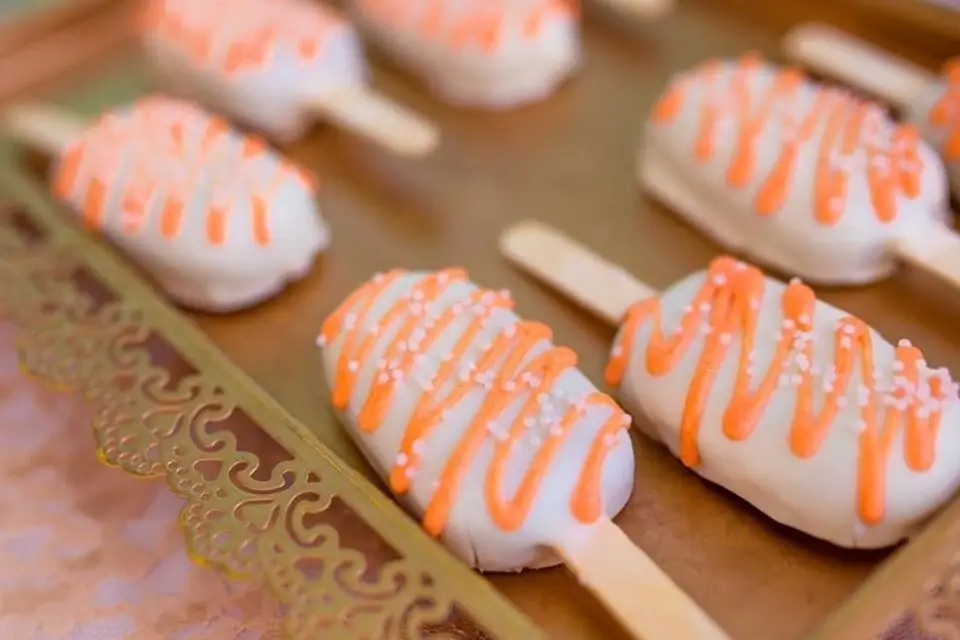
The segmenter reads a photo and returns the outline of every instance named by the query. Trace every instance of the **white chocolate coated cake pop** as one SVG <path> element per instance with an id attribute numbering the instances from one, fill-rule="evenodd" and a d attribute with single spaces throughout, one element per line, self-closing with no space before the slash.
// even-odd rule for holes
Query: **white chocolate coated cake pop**
<path id="1" fill-rule="evenodd" d="M 321 335 L 327 380 L 331 381 L 333 401 L 349 431 L 389 486 L 423 521 L 424 527 L 470 565 L 485 571 L 512 571 L 549 566 L 561 561 L 549 548 L 559 534 L 585 528 L 602 515 L 612 517 L 623 507 L 633 488 L 634 451 L 626 433 L 630 419 L 578 371 L 574 352 L 551 344 L 551 331 L 543 324 L 519 320 L 506 294 L 480 289 L 459 269 L 425 273 L 395 271 L 378 276 L 361 287 L 324 322 Z"/>
<path id="2" fill-rule="evenodd" d="M 316 115 L 368 138 L 394 152 L 406 155 L 421 155 L 434 149 L 440 138 L 435 126 L 376 93 L 368 85 L 362 45 L 352 25 L 336 12 L 319 3 L 306 0 L 149 0 L 141 19 L 141 38 L 145 51 L 169 88 L 285 143 L 303 135 Z"/>
<path id="3" fill-rule="evenodd" d="M 491 109 L 503 109 L 541 100 L 551 94 L 578 67 L 580 59 L 578 5 L 568 0 L 351 0 L 350 4 L 359 26 L 381 49 L 422 80 L 442 99 L 457 105 Z"/>
<path id="4" fill-rule="evenodd" d="M 716 258 L 706 270 L 694 274 L 658 293 L 551 228 L 531 221 L 507 229 L 500 244 L 508 259 L 611 323 L 620 325 L 605 375 L 643 432 L 663 444 L 689 469 L 736 494 L 778 522 L 843 547 L 878 548 L 896 544 L 918 530 L 960 488 L 960 406 L 956 384 L 946 369 L 930 367 L 921 351 L 906 340 L 892 344 L 858 318 L 817 299 L 813 291 L 797 279 L 786 285 L 731 257 Z"/>
<path id="5" fill-rule="evenodd" d="M 737 61 L 713 60 L 675 77 L 650 114 L 639 154 L 638 177 L 645 190 L 731 251 L 737 251 L 788 274 L 823 284 L 848 285 L 865 284 L 891 275 L 902 259 L 921 262 L 960 285 L 960 277 L 953 265 L 932 261 L 926 254 L 954 237 L 949 227 L 948 194 L 944 169 L 935 151 L 922 141 L 914 128 L 893 124 L 877 105 L 857 100 L 844 90 L 812 83 L 796 70 L 776 67 L 750 54 Z"/>
<path id="6" fill-rule="evenodd" d="M 70 206 L 87 226 L 104 234 L 154 277 L 170 296 L 185 306 L 216 312 L 234 311 L 266 299 L 306 273 L 316 257 L 330 242 L 329 231 L 315 203 L 313 180 L 305 171 L 278 155 L 258 139 L 238 133 L 224 121 L 191 104 L 161 96 L 150 96 L 100 115 L 91 125 L 67 126 L 61 113 L 34 104 L 7 109 L 4 122 L 14 135 L 38 143 L 55 156 L 50 188 L 56 197 Z"/>

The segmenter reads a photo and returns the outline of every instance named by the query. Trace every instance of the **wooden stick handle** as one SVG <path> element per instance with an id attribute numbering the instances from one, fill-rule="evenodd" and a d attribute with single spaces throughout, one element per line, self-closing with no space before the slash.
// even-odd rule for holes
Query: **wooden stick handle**
<path id="1" fill-rule="evenodd" d="M 40 103 L 21 102 L 0 108 L 0 127 L 5 134 L 10 136 L 19 142 L 51 157 L 59 156 L 66 146 L 83 131 L 84 121 L 79 117 L 57 107 Z"/>
<path id="2" fill-rule="evenodd" d="M 929 225 L 896 239 L 892 244 L 892 249 L 900 259 L 927 271 L 943 279 L 955 288 L 960 290 L 960 234 L 944 226 Z"/>
<path id="3" fill-rule="evenodd" d="M 783 40 L 782 47 L 787 57 L 813 70 L 860 89 L 899 108 L 905 107 L 925 90 L 931 82 L 938 81 L 935 74 L 840 30 L 823 24 L 811 23 L 798 26 L 791 30 Z"/>
<path id="4" fill-rule="evenodd" d="M 439 143 L 440 133 L 435 125 L 366 87 L 345 87 L 311 99 L 310 105 L 334 124 L 364 137 L 400 155 L 409 156 L 418 156 L 427 154 L 434 150 Z"/>
<path id="5" fill-rule="evenodd" d="M 609 8 L 623 15 L 644 20 L 650 20 L 659 18 L 671 12 L 674 7 L 674 0 L 600 0 L 600 2 Z"/>
<path id="6" fill-rule="evenodd" d="M 557 550 L 585 587 L 595 594 L 634 637 L 644 640 L 729 640 L 727 634 L 642 551 L 609 519 L 601 519 L 588 539 L 575 545 L 559 545 Z"/>
<path id="7" fill-rule="evenodd" d="M 499 244 L 501 252 L 508 260 L 614 326 L 618 325 L 631 305 L 641 300 L 659 295 L 656 290 L 640 282 L 623 269 L 608 262 L 567 236 L 543 223 L 524 221 L 507 228 L 501 236 Z"/>

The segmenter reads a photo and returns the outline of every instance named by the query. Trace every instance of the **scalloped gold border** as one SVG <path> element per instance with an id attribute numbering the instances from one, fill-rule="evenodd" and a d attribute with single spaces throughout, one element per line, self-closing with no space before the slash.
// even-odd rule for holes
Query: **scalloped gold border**
<path id="1" fill-rule="evenodd" d="M 166 304 L 103 245 L 62 220 L 24 175 L 16 185 L 7 178 L 18 171 L 8 164 L 0 184 L 25 196 L 29 219 L 43 231 L 43 238 L 24 233 L 13 215 L 0 213 L 0 312 L 20 327 L 18 346 L 25 371 L 60 389 L 81 389 L 97 405 L 93 429 L 99 459 L 138 477 L 164 477 L 171 490 L 188 501 L 179 518 L 192 559 L 234 577 L 262 579 L 285 609 L 284 632 L 291 639 L 462 637 L 539 638 L 543 634 L 482 579 L 450 556 L 369 483 L 342 462 L 228 362 L 187 320 Z M 295 457 L 268 468 L 257 454 L 244 450 L 222 421 L 241 412 Z M 191 363 L 203 363 L 196 373 L 175 370 L 178 359 L 156 362 L 155 334 Z M 96 296 L 79 289 L 74 276 L 85 269 L 117 299 L 98 304 Z M 346 545 L 359 535 L 373 541 L 361 551 Z"/>

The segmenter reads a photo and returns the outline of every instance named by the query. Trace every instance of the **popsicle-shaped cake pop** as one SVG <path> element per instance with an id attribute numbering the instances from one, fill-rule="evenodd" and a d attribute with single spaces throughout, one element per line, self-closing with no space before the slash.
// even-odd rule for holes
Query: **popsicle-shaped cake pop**
<path id="1" fill-rule="evenodd" d="M 797 279 L 785 284 L 767 277 L 756 268 L 728 256 L 714 259 L 707 270 L 692 274 L 660 294 L 562 234 L 542 224 L 529 222 L 507 229 L 500 242 L 503 253 L 512 262 L 619 328 L 605 375 L 643 431 L 703 477 L 734 492 L 776 521 L 843 547 L 878 548 L 894 544 L 910 535 L 960 487 L 960 409 L 956 384 L 945 369 L 931 369 L 920 350 L 905 340 L 892 345 L 863 321 L 817 299 L 813 291 Z"/>
<path id="2" fill-rule="evenodd" d="M 786 55 L 797 62 L 852 86 L 857 87 L 895 107 L 907 121 L 915 124 L 925 139 L 940 152 L 949 174 L 954 194 L 960 198 L 960 57 L 945 63 L 941 76 L 831 26 L 812 23 L 796 27 L 785 38 L 783 47 Z"/>
<path id="3" fill-rule="evenodd" d="M 353 293 L 322 325 L 319 341 L 334 406 L 353 439 L 399 499 L 422 520 L 423 527 L 466 562 L 482 571 L 512 571 L 550 566 L 564 560 L 628 628 L 647 640 L 724 637 L 722 633 L 610 520 L 627 502 L 634 484 L 634 454 L 627 431 L 631 419 L 607 396 L 601 393 L 576 369 L 577 357 L 569 348 L 554 346 L 547 326 L 518 318 L 507 293 L 486 290 L 471 282 L 461 269 L 434 272 L 393 271 L 376 276 Z"/>
<path id="4" fill-rule="evenodd" d="M 278 140 L 287 141 L 302 135 L 315 115 L 365 137 L 400 155 L 421 155 L 432 151 L 440 140 L 437 128 L 431 123 L 374 92 L 368 84 L 361 42 L 351 24 L 331 9 L 307 0 L 149 0 L 142 15 L 142 43 L 152 62 L 171 89 Z"/>
<path id="5" fill-rule="evenodd" d="M 645 190 L 727 248 L 787 273 L 822 284 L 857 285 L 891 276 L 902 259 L 932 271 L 960 288 L 960 240 L 949 226 L 948 193 L 942 162 L 912 127 L 896 125 L 876 105 L 859 101 L 841 89 L 814 84 L 796 70 L 777 68 L 752 54 L 735 61 L 710 61 L 674 78 L 649 115 L 638 159 L 638 177 Z"/>
<path id="6" fill-rule="evenodd" d="M 580 56 L 578 4 L 564 0 L 350 0 L 359 27 L 388 55 L 421 79 L 444 100 L 459 105 L 492 109 L 508 108 L 540 100 L 551 94 L 579 66 Z"/>
<path id="7" fill-rule="evenodd" d="M 101 115 L 88 125 L 53 107 L 25 104 L 7 108 L 1 115 L 5 132 L 56 158 L 51 177 L 52 193 L 76 212 L 89 227 L 97 229 L 144 267 L 173 299 L 189 307 L 213 311 L 231 311 L 260 302 L 303 275 L 329 243 L 329 231 L 315 203 L 313 182 L 306 172 L 269 149 L 261 140 L 235 132 L 222 120 L 189 103 L 160 96 L 150 96 Z"/>

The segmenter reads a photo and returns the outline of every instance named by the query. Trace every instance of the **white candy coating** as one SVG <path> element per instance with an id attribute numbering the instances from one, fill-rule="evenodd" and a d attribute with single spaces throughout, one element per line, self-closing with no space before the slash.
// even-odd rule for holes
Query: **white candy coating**
<path id="1" fill-rule="evenodd" d="M 877 548 L 895 544 L 913 533 L 960 487 L 960 406 L 955 385 L 946 370 L 935 370 L 920 362 L 917 388 L 909 388 L 895 359 L 895 347 L 871 329 L 874 376 L 881 421 L 888 410 L 914 408 L 921 413 L 942 407 L 943 412 L 935 441 L 934 463 L 927 470 L 911 470 L 907 464 L 905 428 L 901 425 L 892 438 L 885 467 L 885 515 L 878 524 L 864 525 L 858 510 L 858 469 L 864 404 L 869 397 L 859 359 L 820 448 L 812 457 L 800 457 L 791 450 L 791 428 L 794 423 L 801 374 L 812 375 L 814 412 L 827 411 L 824 399 L 836 383 L 837 349 L 850 346 L 838 334 L 838 322 L 850 315 L 830 305 L 817 301 L 811 331 L 796 342 L 770 401 L 762 409 L 754 430 L 744 440 L 735 440 L 724 434 L 724 416 L 732 401 L 744 333 L 728 334 L 729 352 L 712 370 L 713 381 L 704 406 L 697 437 L 701 459 L 694 471 L 742 497 L 774 520 L 843 547 Z M 681 359 L 664 375 L 651 375 L 644 360 L 654 325 L 649 320 L 638 327 L 620 388 L 621 399 L 631 413 L 648 417 L 635 423 L 680 457 L 680 426 L 690 387 L 707 339 L 724 337 L 709 330 L 713 325 L 705 319 Z M 778 339 L 784 329 L 783 284 L 768 278 L 759 304 L 754 346 L 750 358 L 752 369 L 750 392 L 757 391 L 773 360 Z M 691 312 L 705 317 L 712 309 L 689 307 L 708 276 L 700 271 L 669 288 L 660 298 L 661 331 L 672 337 L 684 315 Z M 930 398 L 931 381 L 942 380 L 947 399 L 940 404 Z M 804 340 L 813 343 L 813 355 L 809 359 L 799 351 Z M 893 398 L 898 389 L 907 389 L 902 401 Z"/>
<path id="2" fill-rule="evenodd" d="M 236 310 L 264 300 L 303 275 L 329 243 L 329 231 L 315 203 L 312 185 L 305 173 L 253 138 L 243 136 L 193 105 L 162 97 L 150 97 L 103 115 L 64 150 L 54 167 L 53 183 L 56 194 L 149 272 L 172 298 L 189 307 L 220 312 Z"/>
<path id="3" fill-rule="evenodd" d="M 318 3 L 303 0 L 152 0 L 143 20 L 142 43 L 155 68 L 172 91 L 194 99 L 244 125 L 262 131 L 275 140 L 290 141 L 302 135 L 311 122 L 310 101 L 342 87 L 354 87 L 366 84 L 366 71 L 361 42 L 351 25 L 332 10 Z"/>
<path id="4" fill-rule="evenodd" d="M 890 243 L 906 234 L 926 234 L 948 220 L 947 191 L 943 166 L 935 151 L 920 141 L 911 154 L 909 138 L 878 109 L 866 108 L 839 90 L 819 87 L 803 78 L 792 92 L 783 92 L 766 113 L 768 90 L 780 77 L 776 68 L 763 62 L 746 67 L 727 61 L 676 76 L 647 124 L 638 160 L 638 178 L 645 189 L 725 247 L 792 275 L 825 284 L 861 284 L 889 276 L 897 265 Z M 897 173 L 892 198 L 881 195 L 879 199 L 893 202 L 894 218 L 883 221 L 868 173 L 870 168 Z M 744 183 L 732 185 L 730 174 L 740 150 L 752 148 L 752 164 Z M 762 189 L 786 183 L 782 202 L 773 212 L 759 212 Z M 807 139 L 800 135 L 802 125 L 819 98 L 832 106 L 822 110 Z M 785 180 L 774 177 L 775 166 L 793 149 L 798 154 Z M 829 194 L 823 200 L 836 210 L 828 223 L 817 218 L 823 207 L 820 194 Z M 712 139 L 712 153 L 708 159 L 697 158 L 703 138 Z M 845 142 L 851 125 L 860 117 L 860 132 L 851 146 Z M 843 132 L 827 144 L 831 120 Z M 911 195 L 903 186 L 915 180 L 918 193 Z M 710 137 L 703 133 L 709 126 L 715 126 Z M 823 167 L 836 170 L 829 178 Z M 838 177 L 845 186 L 836 188 Z"/>
<path id="5" fill-rule="evenodd" d="M 551 94 L 580 64 L 580 42 L 578 16 L 568 3 L 554 0 L 350 0 L 359 27 L 387 54 L 420 78 L 444 100 L 454 104 L 491 109 L 507 108 L 540 100 Z"/>
<path id="6" fill-rule="evenodd" d="M 410 425 L 416 403 L 426 394 L 433 403 L 441 403 L 457 385 L 469 383 L 465 396 L 444 411 L 445 417 L 413 448 L 423 456 L 421 463 L 404 471 L 413 480 L 409 490 L 398 498 L 418 517 L 423 516 L 439 485 L 441 474 L 492 391 L 506 360 L 501 359 L 484 371 L 475 366 L 500 335 L 518 341 L 518 318 L 510 309 L 469 300 L 480 288 L 463 278 L 449 284 L 438 297 L 425 300 L 417 289 L 431 273 L 401 273 L 373 297 L 350 298 L 338 312 L 343 320 L 334 334 L 321 340 L 326 378 L 336 388 L 340 365 L 357 376 L 348 404 L 339 412 L 346 428 L 378 473 L 388 481 L 396 465 L 411 463 L 400 453 L 403 437 Z M 551 387 L 536 391 L 541 371 L 529 370 L 502 382 L 509 399 L 499 416 L 487 423 L 483 442 L 464 474 L 440 540 L 468 564 L 484 571 L 511 571 L 555 565 L 560 560 L 548 547 L 560 540 L 569 541 L 589 531 L 571 512 L 571 498 L 592 443 L 607 420 L 617 420 L 618 427 L 601 471 L 600 490 L 604 514 L 611 517 L 622 509 L 632 490 L 634 475 L 633 449 L 627 433 L 629 418 L 614 404 L 592 404 L 582 399 L 598 391 L 576 367 L 568 367 Z M 523 432 L 510 452 L 499 496 L 510 501 L 536 454 L 561 432 L 558 422 L 564 412 L 581 402 L 581 413 L 567 432 L 546 471 L 528 514 L 515 530 L 505 530 L 493 518 L 486 488 L 495 448 L 507 439 L 507 433 L 533 392 L 541 408 L 522 423 Z M 393 393 L 384 413 L 373 431 L 359 427 L 359 418 L 375 380 L 393 378 Z M 438 374 L 471 324 L 481 315 L 487 318 L 464 352 L 452 361 L 457 374 L 435 389 Z M 416 329 L 403 344 L 407 347 L 393 357 L 387 354 L 411 314 L 416 314 Z M 460 307 L 437 340 L 429 344 L 428 337 L 446 311 Z M 528 363 L 554 346 L 543 338 L 523 358 Z M 398 362 L 412 348 L 415 364 L 405 367 Z M 404 310 L 386 323 L 385 318 L 398 306 Z M 488 291 L 482 300 L 495 300 L 498 294 Z M 369 350 L 361 346 L 372 340 Z"/>

